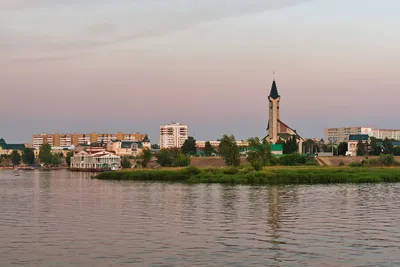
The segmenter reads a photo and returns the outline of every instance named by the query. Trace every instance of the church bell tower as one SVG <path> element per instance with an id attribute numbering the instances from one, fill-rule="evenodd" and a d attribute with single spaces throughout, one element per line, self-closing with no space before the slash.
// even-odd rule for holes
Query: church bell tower
<path id="1" fill-rule="evenodd" d="M 272 144 L 274 144 L 278 141 L 279 123 L 280 118 L 279 117 L 279 108 L 280 96 L 278 92 L 275 80 L 274 78 L 272 85 L 269 96 L 268 95 L 269 103 L 269 117 L 267 131 L 267 141 Z"/>

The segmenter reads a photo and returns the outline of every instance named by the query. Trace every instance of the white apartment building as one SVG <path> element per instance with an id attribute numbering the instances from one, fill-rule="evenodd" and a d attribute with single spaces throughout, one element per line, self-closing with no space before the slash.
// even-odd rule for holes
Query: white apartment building
<path id="1" fill-rule="evenodd" d="M 342 142 L 347 142 L 349 138 L 349 135 L 356 135 L 365 134 L 370 137 L 374 137 L 378 139 L 383 139 L 387 138 L 391 139 L 400 140 L 400 130 L 392 129 L 382 129 L 367 127 L 342 127 L 338 128 L 324 128 L 324 141 L 327 143 L 331 143 L 338 144 Z"/>
<path id="2" fill-rule="evenodd" d="M 187 125 L 182 125 L 178 123 L 173 123 L 166 125 L 160 126 L 160 148 L 172 148 L 181 147 L 185 141 L 188 137 L 188 129 Z"/>
<path id="3" fill-rule="evenodd" d="M 365 134 L 372 135 L 372 128 L 368 127 L 342 127 L 338 128 L 325 128 L 324 131 L 324 142 L 327 143 L 339 144 L 339 143 L 348 141 L 349 135 L 356 135 Z"/>

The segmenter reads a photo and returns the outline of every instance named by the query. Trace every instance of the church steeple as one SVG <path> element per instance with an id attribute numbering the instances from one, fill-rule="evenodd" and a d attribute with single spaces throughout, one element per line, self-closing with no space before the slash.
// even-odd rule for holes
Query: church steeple
<path id="1" fill-rule="evenodd" d="M 269 97 L 273 99 L 277 99 L 279 96 L 275 80 L 273 80 L 273 81 Z"/>

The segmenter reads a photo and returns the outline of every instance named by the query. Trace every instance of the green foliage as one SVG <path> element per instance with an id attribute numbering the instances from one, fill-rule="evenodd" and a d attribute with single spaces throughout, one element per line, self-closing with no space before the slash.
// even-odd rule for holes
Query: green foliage
<path id="1" fill-rule="evenodd" d="M 301 154 L 297 153 L 293 153 L 293 154 L 284 155 L 279 158 L 278 160 L 278 164 L 285 166 L 291 166 L 304 165 L 307 163 L 308 159 L 306 155 Z"/>
<path id="2" fill-rule="evenodd" d="M 52 163 L 52 159 L 51 146 L 50 144 L 44 144 L 40 147 L 39 154 L 39 159 L 41 163 L 49 165 Z"/>
<path id="3" fill-rule="evenodd" d="M 146 168 L 149 162 L 150 162 L 152 157 L 151 150 L 147 148 L 144 148 L 143 151 L 143 155 L 142 159 L 141 164 L 143 168 Z"/>
<path id="4" fill-rule="evenodd" d="M 345 166 L 344 162 L 342 160 L 339 164 L 339 166 Z"/>
<path id="5" fill-rule="evenodd" d="M 342 156 L 346 155 L 346 153 L 348 150 L 348 143 L 346 142 L 343 142 L 339 143 L 339 144 L 337 148 L 337 155 L 341 155 Z"/>
<path id="6" fill-rule="evenodd" d="M 152 144 L 151 147 L 151 149 L 160 149 L 160 148 L 159 144 Z"/>
<path id="7" fill-rule="evenodd" d="M 364 163 L 362 162 L 353 162 L 349 164 L 349 167 L 363 167 L 364 165 Z"/>
<path id="8" fill-rule="evenodd" d="M 246 168 L 239 170 L 234 173 L 225 170 L 228 168 L 216 168 L 200 169 L 192 167 L 177 170 L 141 170 L 108 172 L 104 172 L 97 175 L 95 178 L 109 180 L 126 180 L 149 181 L 179 182 L 192 183 L 207 183 L 263 185 L 296 184 L 321 184 L 344 183 L 367 183 L 390 182 L 400 182 L 400 168 L 367 168 L 363 167 L 357 168 L 349 168 L 345 167 L 335 168 L 313 167 L 300 167 L 272 168 L 267 171 L 253 171 Z"/>
<path id="9" fill-rule="evenodd" d="M 11 153 L 11 160 L 13 165 L 17 165 L 16 166 L 20 164 L 21 160 L 21 156 L 17 150 L 13 150 Z"/>
<path id="10" fill-rule="evenodd" d="M 154 156 L 157 158 L 157 163 L 164 167 L 177 167 L 186 166 L 190 165 L 190 157 L 181 153 L 178 149 L 161 149 L 161 151 Z"/>
<path id="11" fill-rule="evenodd" d="M 394 147 L 393 150 L 393 155 L 396 156 L 400 156 L 400 147 Z"/>
<path id="12" fill-rule="evenodd" d="M 208 140 L 205 144 L 204 151 L 205 156 L 211 156 L 214 152 L 215 154 L 215 149 L 214 149 L 209 141 Z"/>
<path id="13" fill-rule="evenodd" d="M 272 159 L 274 157 L 271 152 L 271 148 L 269 144 L 265 142 L 261 143 L 258 137 L 254 137 L 249 139 L 248 140 L 249 146 L 251 150 L 251 151 L 248 152 L 247 160 L 255 170 L 261 170 L 264 166 L 271 165 Z"/>
<path id="14" fill-rule="evenodd" d="M 31 148 L 24 148 L 22 152 L 22 160 L 25 164 L 30 165 L 34 164 L 34 158 L 35 158 L 34 154 L 34 150 Z"/>
<path id="15" fill-rule="evenodd" d="M 74 151 L 68 151 L 68 152 L 65 158 L 66 163 L 69 167 L 71 164 L 71 159 L 74 155 Z"/>
<path id="16" fill-rule="evenodd" d="M 54 166 L 60 166 L 62 164 L 62 160 L 59 154 L 55 153 L 50 154 L 51 156 L 51 165 Z"/>
<path id="17" fill-rule="evenodd" d="M 170 150 L 166 149 L 161 149 L 155 156 L 157 160 L 157 163 L 161 165 L 162 166 L 172 166 L 173 159 L 171 154 Z"/>
<path id="18" fill-rule="evenodd" d="M 131 168 L 131 163 L 129 159 L 129 157 L 125 156 L 124 156 L 121 161 L 121 167 L 124 168 Z"/>
<path id="19" fill-rule="evenodd" d="M 294 134 L 293 136 L 287 139 L 286 142 L 283 143 L 283 152 L 284 154 L 288 154 L 297 153 L 299 149 L 297 142 L 296 136 Z"/>
<path id="20" fill-rule="evenodd" d="M 229 136 L 228 135 L 224 135 L 221 139 L 219 146 L 219 154 L 224 160 L 227 166 L 239 166 L 240 164 L 240 152 L 239 148 L 236 143 L 235 137 L 233 135 Z"/>
<path id="21" fill-rule="evenodd" d="M 183 154 L 179 154 L 178 156 L 174 158 L 172 167 L 180 167 L 189 166 L 190 164 L 190 157 L 186 155 Z"/>
<path id="22" fill-rule="evenodd" d="M 395 165 L 396 162 L 392 154 L 383 154 L 381 155 L 380 155 L 378 159 L 382 164 L 386 166 L 390 166 Z"/>
<path id="23" fill-rule="evenodd" d="M 192 155 L 196 154 L 196 141 L 193 136 L 189 136 L 188 139 L 186 139 L 181 148 L 182 152 L 183 153 L 187 155 Z"/>
<path id="24" fill-rule="evenodd" d="M 357 156 L 364 156 L 365 154 L 365 143 L 363 141 L 359 140 L 357 144 L 357 150 L 356 152 Z"/>
<path id="25" fill-rule="evenodd" d="M 383 153 L 388 154 L 392 154 L 393 152 L 393 145 L 392 141 L 387 138 L 383 140 Z"/>
<path id="26" fill-rule="evenodd" d="M 381 154 L 381 148 L 377 146 L 377 141 L 379 140 L 373 137 L 370 137 L 370 153 L 368 154 L 372 155 L 376 155 L 377 156 Z"/>

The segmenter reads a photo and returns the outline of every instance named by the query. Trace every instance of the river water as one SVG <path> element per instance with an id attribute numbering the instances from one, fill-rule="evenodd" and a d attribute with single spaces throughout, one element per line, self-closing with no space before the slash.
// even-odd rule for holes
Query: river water
<path id="1" fill-rule="evenodd" d="M 20 171 L 20 177 L 14 176 L 11 171 L 0 171 L 0 266 L 52 266 L 86 266 L 279 266 L 400 266 L 400 184 L 307 186 L 248 186 L 192 185 L 155 183 L 102 181 L 93 179 L 86 173 L 73 173 L 62 171 Z"/>

